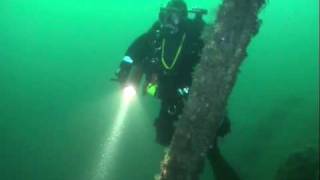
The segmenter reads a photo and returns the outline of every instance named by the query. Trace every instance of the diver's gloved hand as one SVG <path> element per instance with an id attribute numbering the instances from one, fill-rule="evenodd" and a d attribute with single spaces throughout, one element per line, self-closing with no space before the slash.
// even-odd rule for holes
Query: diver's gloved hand
<path id="1" fill-rule="evenodd" d="M 112 81 L 116 81 L 120 83 L 121 84 L 122 84 L 126 83 L 129 76 L 130 72 L 131 69 L 133 64 L 133 60 L 128 56 L 125 56 L 120 64 L 119 68 L 118 69 L 114 74 L 115 75 L 114 78 L 111 78 Z"/>
<path id="2" fill-rule="evenodd" d="M 110 79 L 112 80 L 110 81 L 115 81 L 120 83 L 121 84 L 125 82 L 126 81 L 127 73 L 123 71 L 122 72 L 119 68 L 114 74 L 114 77 Z"/>
<path id="3" fill-rule="evenodd" d="M 110 79 L 111 81 L 119 83 L 119 84 L 122 89 L 127 86 L 125 85 L 127 84 L 125 79 L 123 78 L 124 77 L 118 74 L 120 73 L 116 72 L 114 73 L 114 77 Z"/>

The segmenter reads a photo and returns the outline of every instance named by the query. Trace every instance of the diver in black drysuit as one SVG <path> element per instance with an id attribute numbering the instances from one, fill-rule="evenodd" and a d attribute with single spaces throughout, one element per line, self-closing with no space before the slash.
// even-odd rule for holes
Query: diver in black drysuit
<path id="1" fill-rule="evenodd" d="M 138 82 L 128 82 L 129 77 L 133 67 L 140 69 L 134 72 L 146 75 L 146 81 L 144 86 L 144 93 L 157 97 L 161 100 L 161 107 L 160 112 L 154 123 L 156 131 L 156 141 L 163 146 L 169 146 L 175 129 L 175 123 L 181 113 L 185 102 L 188 96 L 192 81 L 192 75 L 193 69 L 200 59 L 200 54 L 203 47 L 204 43 L 200 36 L 205 24 L 202 19 L 203 11 L 196 11 L 194 19 L 189 19 L 188 16 L 187 6 L 183 0 L 171 0 L 166 7 L 161 9 L 159 15 L 159 20 L 155 22 L 151 29 L 136 39 L 128 49 L 117 73 L 117 79 L 123 84 L 130 83 L 134 83 L 138 84 Z M 208 153 L 208 158 L 213 169 L 216 179 L 221 180 L 237 180 L 238 178 L 236 174 L 221 155 L 216 144 Z M 230 131 L 230 122 L 226 115 L 224 121 L 217 135 L 224 136 Z"/>

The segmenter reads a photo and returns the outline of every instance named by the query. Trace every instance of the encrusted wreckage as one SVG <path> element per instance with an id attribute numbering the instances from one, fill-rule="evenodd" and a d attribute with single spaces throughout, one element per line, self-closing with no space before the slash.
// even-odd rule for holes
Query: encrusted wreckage
<path id="1" fill-rule="evenodd" d="M 208 149 L 212 145 L 226 110 L 228 98 L 236 81 L 236 78 L 241 64 L 247 56 L 247 48 L 251 40 L 258 32 L 261 23 L 258 17 L 258 14 L 265 4 L 265 0 L 224 0 L 219 9 L 214 25 L 206 30 L 204 37 L 206 44 L 202 53 L 202 59 L 195 69 L 191 93 L 181 116 L 169 150 L 164 159 L 161 165 L 161 172 L 158 178 L 161 180 L 194 180 L 198 178 L 201 166 L 206 156 Z"/>
<path id="2" fill-rule="evenodd" d="M 282 164 L 278 170 L 275 177 L 275 180 L 307 180 L 315 180 L 319 179 L 319 154 L 318 149 L 310 147 L 308 147 L 304 149 L 293 153 L 289 155 L 289 156 L 285 163 Z"/>

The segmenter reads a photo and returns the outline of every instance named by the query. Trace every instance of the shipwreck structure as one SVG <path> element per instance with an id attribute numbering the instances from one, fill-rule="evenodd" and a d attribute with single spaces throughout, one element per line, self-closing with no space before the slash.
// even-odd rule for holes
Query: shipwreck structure
<path id="1" fill-rule="evenodd" d="M 239 68 L 241 64 L 247 56 L 247 48 L 251 40 L 258 32 L 261 22 L 257 16 L 265 4 L 265 0 L 223 0 L 218 12 L 214 25 L 206 30 L 204 37 L 206 44 L 202 53 L 202 58 L 195 69 L 193 79 L 193 83 L 190 96 L 186 104 L 180 119 L 168 152 L 161 164 L 160 180 L 194 180 L 198 178 L 200 172 L 209 147 L 212 146 L 216 137 L 217 131 L 221 124 L 225 113 L 228 100 L 230 94 L 236 81 Z"/>

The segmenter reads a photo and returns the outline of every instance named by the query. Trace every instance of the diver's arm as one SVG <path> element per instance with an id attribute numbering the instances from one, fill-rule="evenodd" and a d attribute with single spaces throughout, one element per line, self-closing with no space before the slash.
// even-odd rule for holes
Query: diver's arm
<path id="1" fill-rule="evenodd" d="M 125 56 L 121 62 L 120 63 L 119 67 L 115 73 L 115 76 L 117 76 L 113 79 L 111 80 L 117 81 L 121 84 L 124 84 L 127 80 L 128 78 L 133 65 L 133 60 L 129 57 L 131 56 Z"/>
<path id="2" fill-rule="evenodd" d="M 131 71 L 133 67 L 138 66 L 140 66 L 146 52 L 145 49 L 147 45 L 147 42 L 148 34 L 146 33 L 137 38 L 129 47 L 125 54 L 125 55 L 120 63 L 119 67 L 115 74 L 116 75 L 116 79 L 115 80 L 120 82 L 122 84 L 126 83 L 129 77 Z"/>

